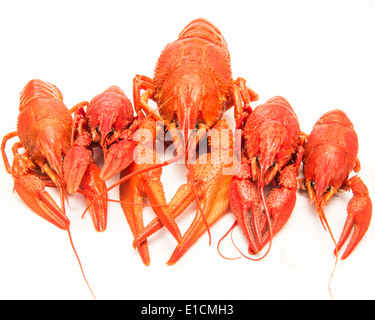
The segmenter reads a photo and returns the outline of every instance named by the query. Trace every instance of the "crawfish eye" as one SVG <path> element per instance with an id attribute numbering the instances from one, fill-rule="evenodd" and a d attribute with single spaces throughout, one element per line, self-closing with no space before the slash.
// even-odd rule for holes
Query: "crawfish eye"
<path id="1" fill-rule="evenodd" d="M 196 123 L 195 125 L 195 129 L 198 129 L 199 127 L 199 123 Z"/>
<path id="2" fill-rule="evenodd" d="M 274 167 L 276 165 L 276 161 L 273 161 L 272 166 L 270 167 Z"/>
<path id="3" fill-rule="evenodd" d="M 256 158 L 257 165 L 260 166 L 260 157 L 259 154 Z"/>
<path id="4" fill-rule="evenodd" d="M 175 123 L 175 127 L 178 128 L 179 126 L 179 124 L 177 120 Z"/>
<path id="5" fill-rule="evenodd" d="M 107 136 L 109 137 L 113 135 L 114 133 L 114 128 L 112 128 L 110 132 L 109 132 Z"/>
<path id="6" fill-rule="evenodd" d="M 100 129 L 98 125 L 96 128 L 95 128 L 97 133 L 100 134 Z"/>
<path id="7" fill-rule="evenodd" d="M 315 188 L 315 181 L 313 180 L 311 180 L 310 184 L 312 188 Z"/>
<path id="8" fill-rule="evenodd" d="M 326 192 L 329 192 L 331 189 L 331 185 L 329 185 L 326 190 Z"/>

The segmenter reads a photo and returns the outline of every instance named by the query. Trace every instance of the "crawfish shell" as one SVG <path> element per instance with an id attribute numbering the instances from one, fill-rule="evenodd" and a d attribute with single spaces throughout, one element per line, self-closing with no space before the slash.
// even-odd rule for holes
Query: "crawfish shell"
<path id="1" fill-rule="evenodd" d="M 180 69 L 193 63 L 195 63 L 209 70 L 217 85 L 219 92 L 228 99 L 232 84 L 232 74 L 229 55 L 228 51 L 223 47 L 208 42 L 201 39 L 185 39 L 172 42 L 165 47 L 158 60 L 155 70 L 154 77 L 155 95 L 157 99 L 163 89 L 165 81 L 175 72 Z M 184 72 L 188 73 L 189 69 Z"/>
<path id="2" fill-rule="evenodd" d="M 17 125 L 18 134 L 20 141 L 28 152 L 33 160 L 37 159 L 43 161 L 47 157 L 43 153 L 47 144 L 55 145 L 59 152 L 65 155 L 68 151 L 70 147 L 70 143 L 72 127 L 72 119 L 68 109 L 62 101 L 57 99 L 52 99 L 38 98 L 29 102 L 19 115 Z"/>
<path id="3" fill-rule="evenodd" d="M 282 144 L 278 157 L 281 161 L 286 163 L 295 152 L 298 146 L 300 137 L 300 129 L 299 122 L 292 108 L 288 105 L 286 106 L 279 103 L 272 102 L 259 105 L 250 115 L 246 122 L 244 130 L 245 150 L 249 158 L 250 158 L 257 154 L 263 140 L 268 139 L 275 139 L 280 138 Z M 281 137 L 276 136 L 281 133 L 275 130 L 275 125 L 281 129 L 283 134 Z"/>

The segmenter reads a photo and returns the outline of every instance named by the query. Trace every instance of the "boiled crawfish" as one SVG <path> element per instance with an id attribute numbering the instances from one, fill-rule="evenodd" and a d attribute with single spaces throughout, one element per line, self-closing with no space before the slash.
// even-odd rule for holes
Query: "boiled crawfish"
<path id="1" fill-rule="evenodd" d="M 89 104 L 86 100 L 75 106 L 72 134 L 72 146 L 65 158 L 64 165 L 64 169 L 67 187 L 67 190 L 70 194 L 76 192 L 82 184 L 91 179 L 96 181 L 95 189 L 86 189 L 84 193 L 88 203 L 92 204 L 89 208 L 93 219 L 96 230 L 101 231 L 105 230 L 107 219 L 107 201 L 106 194 L 92 203 L 95 196 L 105 191 L 106 187 L 104 180 L 109 179 L 133 162 L 133 153 L 135 145 L 132 139 L 133 130 L 130 128 L 133 123 L 134 117 L 132 104 L 123 91 L 118 86 L 111 86 L 102 93 L 94 97 Z M 102 170 L 95 164 L 93 158 L 93 147 L 98 146 L 103 150 L 104 162 Z M 98 207 L 103 214 L 101 217 L 93 215 Z M 90 179 L 86 174 L 88 167 L 92 173 L 92 177 Z"/>
<path id="2" fill-rule="evenodd" d="M 305 153 L 303 161 L 304 182 L 301 186 L 307 190 L 311 201 L 315 204 L 317 212 L 324 227 L 328 229 L 335 244 L 335 255 L 340 250 L 351 233 L 352 237 L 341 259 L 346 259 L 356 247 L 365 234 L 370 224 L 372 213 L 372 204 L 367 187 L 357 175 L 348 179 L 350 173 L 354 170 L 356 173 L 360 171 L 360 163 L 358 157 L 358 138 L 353 125 L 346 114 L 341 110 L 336 109 L 325 113 L 315 124 L 312 131 L 307 139 Z M 341 190 L 353 191 L 353 196 L 348 205 L 347 209 L 348 215 L 340 239 L 336 244 L 323 209 L 334 194 Z"/>
<path id="3" fill-rule="evenodd" d="M 21 92 L 17 130 L 4 136 L 1 149 L 3 158 L 7 172 L 11 174 L 14 180 L 14 189 L 28 206 L 39 215 L 63 230 L 68 230 L 70 222 L 65 213 L 64 207 L 65 193 L 65 181 L 63 173 L 63 157 L 69 152 L 71 136 L 72 119 L 69 111 L 63 102 L 62 94 L 55 85 L 39 80 L 31 80 Z M 47 183 L 45 174 L 60 191 L 61 209 L 55 202 L 44 187 Z M 12 149 L 14 157 L 12 167 L 10 165 L 5 152 L 6 142 L 17 135 L 20 141 L 14 144 Z M 27 151 L 21 154 L 17 151 L 22 147 Z M 38 173 L 39 169 L 44 174 Z"/>
<path id="4" fill-rule="evenodd" d="M 2 155 L 7 172 L 12 175 L 14 182 L 14 189 L 29 208 L 37 214 L 59 228 L 67 231 L 86 283 L 92 293 L 85 276 L 77 253 L 74 248 L 69 228 L 71 223 L 66 215 L 64 203 L 66 195 L 63 162 L 64 158 L 71 148 L 72 117 L 70 112 L 63 102 L 62 94 L 55 85 L 41 80 L 32 80 L 26 84 L 20 95 L 19 115 L 17 125 L 17 130 L 4 136 L 1 147 Z M 96 180 L 92 178 L 93 173 L 89 167 L 85 173 L 85 182 L 80 185 L 81 191 L 85 192 L 96 188 Z M 13 154 L 13 164 L 10 166 L 5 150 L 7 141 L 17 135 L 20 141 L 15 143 L 12 148 Z M 60 193 L 61 209 L 56 203 L 50 194 L 45 190 L 45 186 L 54 186 L 58 188 Z M 103 212 L 97 210 L 103 206 L 96 206 L 93 216 L 103 216 Z M 25 149 L 25 153 L 18 153 L 21 148 Z M 99 198 L 99 202 L 104 201 Z"/>
<path id="5" fill-rule="evenodd" d="M 194 224 L 208 227 L 226 211 L 227 201 L 223 202 L 220 210 L 216 211 L 213 202 L 222 201 L 197 190 L 195 171 L 191 162 L 195 155 L 198 144 L 206 135 L 209 130 L 217 124 L 225 111 L 234 106 L 235 110 L 241 110 L 243 104 L 250 109 L 250 102 L 258 98 L 257 94 L 246 86 L 245 80 L 241 78 L 233 81 L 227 44 L 221 33 L 215 26 L 205 19 L 196 19 L 188 24 L 180 34 L 177 40 L 167 45 L 159 57 L 153 79 L 145 76 L 137 75 L 133 82 L 133 89 L 134 107 L 137 113 L 141 110 L 147 115 L 162 123 L 171 136 L 177 153 L 174 158 L 133 172 L 121 178 L 113 187 L 143 172 L 162 167 L 183 158 L 189 171 L 188 178 L 194 197 L 190 201 L 196 200 L 202 219 L 196 219 Z M 191 228 L 178 245 L 180 248 L 192 246 L 188 239 L 195 239 L 196 228 Z M 157 105 L 157 112 L 151 108 L 148 103 L 150 99 L 155 101 Z M 181 250 L 172 261 L 176 261 L 182 255 L 185 250 Z M 204 215 L 201 203 L 207 202 L 207 209 Z M 204 219 L 210 215 L 216 215 L 215 219 Z M 210 178 L 210 172 L 206 170 L 203 174 Z"/>
<path id="6" fill-rule="evenodd" d="M 229 190 L 230 203 L 237 222 L 244 232 L 249 243 L 249 254 L 257 254 L 287 222 L 295 206 L 298 183 L 298 171 L 303 155 L 304 134 L 300 130 L 298 119 L 292 108 L 284 97 L 275 97 L 256 107 L 253 111 L 245 108 L 236 116 L 238 128 L 243 128 L 243 154 L 240 173 L 235 176 Z M 268 184 L 273 186 L 267 197 L 264 196 L 264 189 Z"/>

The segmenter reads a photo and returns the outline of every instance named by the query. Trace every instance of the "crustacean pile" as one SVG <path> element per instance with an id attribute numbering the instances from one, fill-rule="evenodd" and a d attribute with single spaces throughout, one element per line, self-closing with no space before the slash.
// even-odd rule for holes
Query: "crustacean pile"
<path id="1" fill-rule="evenodd" d="M 174 41 L 168 44 L 159 57 L 153 78 L 136 74 L 133 83 L 133 104 L 119 87 L 111 86 L 89 102 L 83 101 L 68 109 L 63 102 L 62 94 L 55 85 L 39 80 L 31 80 L 21 92 L 17 130 L 4 136 L 1 148 L 6 170 L 14 178 L 14 189 L 31 210 L 61 229 L 69 231 L 70 224 L 64 203 L 69 194 L 79 192 L 85 197 L 96 231 L 106 230 L 108 191 L 118 185 L 121 205 L 134 238 L 133 245 L 138 251 L 144 264 L 149 266 L 150 258 L 147 243 L 149 237 L 165 226 L 175 239 L 176 246 L 167 263 L 173 266 L 206 230 L 210 236 L 210 227 L 230 208 L 237 222 L 249 243 L 248 254 L 257 256 L 268 243 L 268 250 L 259 260 L 269 252 L 273 238 L 287 222 L 294 209 L 298 187 L 307 191 L 324 227 L 328 230 L 335 244 L 335 257 L 351 233 L 351 239 L 341 259 L 347 258 L 363 237 L 369 226 L 372 213 L 372 205 L 367 188 L 358 176 L 348 177 L 352 171 L 358 172 L 360 168 L 358 157 L 358 138 L 352 123 L 342 110 L 333 110 L 323 115 L 316 123 L 309 136 L 301 131 L 296 112 L 284 97 L 277 96 L 254 108 L 249 104 L 259 99 L 257 93 L 248 87 L 244 78 L 233 79 L 227 43 L 218 28 L 205 19 L 198 19 L 189 23 Z M 351 190 L 354 194 L 348 205 L 348 216 L 339 241 L 335 241 L 323 209 L 333 195 L 342 190 Z M 162 167 L 182 160 L 188 171 L 185 184 L 179 187 L 172 199 L 167 202 L 161 181 Z M 195 218 L 186 232 L 182 233 L 176 220 L 193 202 L 197 207 Z M 157 140 L 170 144 L 175 150 L 174 157 L 162 161 L 156 149 Z M 143 222 L 142 211 L 145 197 L 155 213 L 155 219 L 145 226 Z M 222 115 L 233 106 L 236 128 L 230 129 Z M 13 164 L 9 162 L 5 149 L 7 141 L 15 136 L 20 140 L 12 146 Z M 104 164 L 101 169 L 94 161 L 93 150 L 98 147 L 102 150 Z M 60 206 L 44 188 L 53 186 L 59 189 Z M 120 172 L 120 179 L 107 188 L 106 181 Z M 303 178 L 299 177 L 300 165 L 303 165 Z M 149 100 L 157 104 L 155 110 L 150 106 Z"/>

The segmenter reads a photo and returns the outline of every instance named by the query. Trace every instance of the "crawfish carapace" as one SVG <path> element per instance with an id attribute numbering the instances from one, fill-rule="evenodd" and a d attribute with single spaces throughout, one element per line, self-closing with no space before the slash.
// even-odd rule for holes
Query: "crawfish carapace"
<path id="1" fill-rule="evenodd" d="M 323 208 L 337 191 L 342 190 L 352 190 L 353 196 L 348 205 L 347 210 L 348 216 L 339 240 L 335 249 L 336 255 L 352 232 L 352 237 L 341 259 L 344 259 L 348 257 L 358 244 L 365 234 L 370 224 L 372 213 L 372 204 L 367 187 L 358 176 L 354 176 L 348 179 L 349 175 L 352 171 L 359 172 L 360 168 L 360 163 L 358 157 L 358 138 L 352 123 L 344 112 L 336 109 L 328 112 L 321 117 L 315 124 L 312 131 L 307 139 L 305 155 L 303 161 L 304 184 L 308 191 L 310 199 L 315 205 L 318 213 L 323 225 L 329 230 L 332 238 L 336 244 L 323 209 Z"/>
<path id="2" fill-rule="evenodd" d="M 245 234 L 249 242 L 249 254 L 257 254 L 287 222 L 295 206 L 296 198 L 298 170 L 302 159 L 304 139 L 300 129 L 297 117 L 289 103 L 282 97 L 275 97 L 256 107 L 252 113 L 245 109 L 237 117 L 237 127 L 243 129 L 243 156 L 241 160 L 241 171 L 234 178 L 229 191 L 231 206 L 237 222 Z M 265 198 L 264 191 L 266 185 L 272 185 L 272 189 Z"/>

